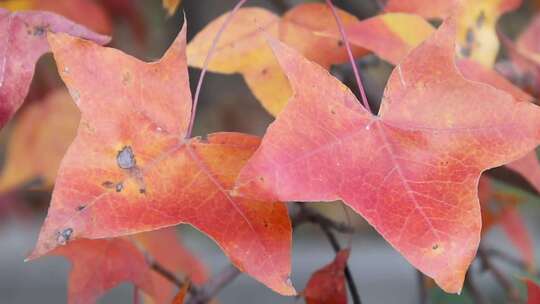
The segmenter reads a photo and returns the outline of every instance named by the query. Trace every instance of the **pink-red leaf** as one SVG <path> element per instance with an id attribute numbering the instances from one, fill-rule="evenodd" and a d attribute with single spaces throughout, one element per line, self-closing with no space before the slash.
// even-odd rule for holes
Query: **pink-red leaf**
<path id="1" fill-rule="evenodd" d="M 146 263 L 145 258 L 141 253 L 130 241 L 121 238 L 109 240 L 79 240 L 72 242 L 67 246 L 59 247 L 49 254 L 64 256 L 72 262 L 72 268 L 69 275 L 68 290 L 68 304 L 89 304 L 93 303 L 107 291 L 124 282 L 131 282 L 148 294 L 153 295 L 154 291 L 152 282 L 150 278 L 151 270 Z"/>
<path id="2" fill-rule="evenodd" d="M 0 127 L 4 126 L 22 104 L 27 94 L 34 72 L 34 68 L 37 61 L 41 56 L 49 51 L 49 46 L 46 38 L 47 32 L 62 32 L 92 40 L 102 44 L 107 43 L 109 38 L 95 33 L 60 16 L 45 12 L 21 12 L 11 13 L 5 9 L 0 9 L 0 50 Z"/>
<path id="3" fill-rule="evenodd" d="M 451 18 L 431 37 L 416 49 L 395 68 L 389 80 L 378 117 L 368 113 L 346 87 L 319 67 L 280 43 L 272 41 L 272 47 L 295 92 L 288 105 L 269 128 L 260 147 L 239 175 L 235 193 L 252 198 L 291 201 L 330 201 L 341 199 L 364 217 L 399 251 L 417 268 L 432 278 L 447 292 L 460 292 L 467 268 L 475 255 L 480 238 L 481 218 L 477 194 L 478 181 L 482 171 L 512 161 L 533 149 L 540 141 L 540 110 L 532 104 L 515 101 L 511 95 L 487 85 L 465 80 L 454 65 L 456 22 Z"/>
<path id="4" fill-rule="evenodd" d="M 303 293 L 307 304 L 347 304 L 347 292 L 344 272 L 350 252 L 351 251 L 347 249 L 338 252 L 333 262 L 332 262 L 314 273 L 309 280 Z"/>

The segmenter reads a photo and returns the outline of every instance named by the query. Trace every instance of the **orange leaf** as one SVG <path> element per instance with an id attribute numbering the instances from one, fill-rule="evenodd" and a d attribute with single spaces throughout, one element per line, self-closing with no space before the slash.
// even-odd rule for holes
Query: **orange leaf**
<path id="1" fill-rule="evenodd" d="M 68 303 L 73 304 L 95 303 L 98 298 L 105 294 L 105 292 L 124 282 L 131 282 L 152 296 L 154 292 L 152 282 L 150 279 L 150 269 L 147 265 L 144 257 L 131 242 L 124 239 L 113 239 L 111 240 L 79 240 L 72 242 L 67 246 L 59 247 L 49 254 L 64 256 L 72 262 L 72 268 L 69 275 L 68 284 Z"/>
<path id="2" fill-rule="evenodd" d="M 6 122 L 10 119 L 22 104 L 27 93 L 34 73 L 34 68 L 37 61 L 41 56 L 49 51 L 49 46 L 46 39 L 46 32 L 66 32 L 72 35 L 94 40 L 103 44 L 108 42 L 109 38 L 92 32 L 83 27 L 55 14 L 43 12 L 24 12 L 10 13 L 4 9 L 0 9 L 0 41 L 6 41 L 0 49 L 0 60 L 2 64 L 0 70 L 0 127 L 4 126 Z"/>
<path id="3" fill-rule="evenodd" d="M 185 139 L 192 107 L 185 53 L 185 26 L 163 58 L 156 63 L 144 63 L 117 50 L 101 47 L 93 43 L 61 34 L 50 34 L 49 39 L 60 74 L 82 114 L 77 136 L 63 159 L 58 175 L 48 215 L 40 233 L 39 240 L 30 258 L 35 258 L 73 239 L 113 237 L 153 230 L 188 222 L 212 238 L 238 268 L 280 293 L 288 295 L 296 293 L 289 280 L 290 270 L 291 226 L 286 207 L 283 203 L 258 201 L 230 197 L 229 192 L 239 171 L 258 146 L 259 138 L 237 133 L 213 133 L 205 140 L 198 138 Z"/>
<path id="4" fill-rule="evenodd" d="M 77 108 L 72 102 L 66 90 L 57 90 L 50 93 L 43 101 L 30 104 L 20 115 L 8 142 L 5 164 L 0 177 L 0 191 L 8 191 L 36 177 L 41 177 L 45 188 L 52 188 L 62 158 L 76 134 L 77 127 L 80 118 L 80 114 Z"/>
<path id="5" fill-rule="evenodd" d="M 184 283 L 182 287 L 173 300 L 172 304 L 183 304 L 185 300 L 186 295 L 189 290 L 191 284 L 188 280 L 188 282 Z"/>
<path id="6" fill-rule="evenodd" d="M 180 0 L 162 0 L 162 4 L 163 6 L 167 11 L 168 16 L 170 16 L 174 15 L 180 5 L 182 1 Z"/>
<path id="7" fill-rule="evenodd" d="M 290 201 L 332 201 L 341 199 L 370 222 L 381 234 L 417 268 L 432 278 L 447 292 L 460 292 L 465 273 L 475 255 L 480 238 L 481 217 L 476 188 L 481 174 L 486 169 L 502 165 L 522 156 L 536 146 L 540 140 L 540 110 L 530 103 L 516 102 L 513 97 L 491 86 L 463 79 L 454 62 L 455 20 L 451 19 L 444 23 L 434 35 L 413 51 L 394 70 L 389 80 L 378 116 L 368 113 L 348 89 L 324 70 L 278 42 L 272 41 L 275 54 L 287 75 L 295 93 L 286 108 L 269 128 L 260 147 L 239 175 L 235 193 L 250 198 Z"/>
<path id="8" fill-rule="evenodd" d="M 345 29 L 350 43 L 359 47 L 364 48 L 373 52 L 383 59 L 395 65 L 399 63 L 410 51 L 416 47 L 434 32 L 435 28 L 422 18 L 418 16 L 414 15 L 399 13 L 387 13 L 363 20 L 355 22 L 351 22 Z M 333 37 L 337 39 L 341 38 L 340 33 L 336 30 L 330 31 L 328 30 L 320 34 Z"/>
<path id="9" fill-rule="evenodd" d="M 292 47 L 309 59 L 319 64 L 327 69 L 333 64 L 343 63 L 348 61 L 348 57 L 344 46 L 340 36 L 334 37 L 325 37 L 317 33 L 327 30 L 338 32 L 335 18 L 327 5 L 322 3 L 307 3 L 296 6 L 283 15 L 280 22 L 279 29 L 279 39 L 283 42 Z M 359 21 L 356 17 L 343 10 L 336 10 L 339 16 L 345 26 Z M 363 55 L 367 52 L 363 48 L 352 47 L 353 55 L 358 56 Z"/>
<path id="10" fill-rule="evenodd" d="M 348 249 L 338 252 L 334 261 L 316 272 L 310 278 L 304 291 L 304 295 L 307 304 L 347 304 L 347 291 L 345 281 L 345 276 L 344 272 L 350 252 Z"/>
<path id="11" fill-rule="evenodd" d="M 321 36 L 318 32 L 327 29 L 337 29 L 335 21 L 330 9 L 325 4 L 303 4 L 297 6 L 286 13 L 281 19 L 266 9 L 252 7 L 240 9 L 233 18 L 217 45 L 216 51 L 209 63 L 209 71 L 228 74 L 241 73 L 253 93 L 269 113 L 276 115 L 282 110 L 292 93 L 287 80 L 266 42 L 266 37 L 278 37 L 299 50 L 309 57 L 327 68 L 332 64 L 341 63 L 347 60 L 345 49 L 337 39 Z M 202 68 L 204 62 L 214 38 L 226 19 L 228 13 L 214 20 L 195 36 L 188 46 L 187 53 L 190 66 Z M 346 25 L 358 19 L 342 10 L 337 10 Z M 358 55 L 366 52 L 362 49 L 354 48 L 354 52 Z"/>
<path id="12" fill-rule="evenodd" d="M 500 16 L 505 13 L 515 9 L 521 5 L 521 0 L 434 0 L 430 1 L 418 0 L 411 0 L 407 1 L 397 0 L 389 0 L 385 8 L 387 12 L 403 12 L 421 15 L 427 18 L 443 18 L 458 9 L 457 19 L 458 25 L 457 36 L 459 51 L 459 55 L 464 58 L 470 58 L 486 66 L 490 67 L 494 64 L 499 48 L 499 43 L 495 29 L 496 24 Z"/>

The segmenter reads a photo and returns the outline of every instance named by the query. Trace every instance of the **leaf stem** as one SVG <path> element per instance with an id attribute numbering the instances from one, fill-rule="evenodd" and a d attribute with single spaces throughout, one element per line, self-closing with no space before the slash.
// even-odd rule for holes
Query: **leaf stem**
<path id="1" fill-rule="evenodd" d="M 193 100 L 192 112 L 191 114 L 190 123 L 186 134 L 186 138 L 190 138 L 194 124 L 195 117 L 203 81 L 207 71 L 210 60 L 214 54 L 216 50 L 218 42 L 225 30 L 228 26 L 236 13 L 240 8 L 248 0 L 240 0 L 234 7 L 232 11 L 228 14 L 223 24 L 217 33 L 212 42 L 211 46 L 203 64 L 203 67 L 200 74 L 197 85 Z"/>
<path id="2" fill-rule="evenodd" d="M 361 77 L 354 59 L 344 26 L 331 0 L 326 0 L 327 5 L 329 6 L 335 19 L 343 41 L 345 46 L 348 57 L 352 67 L 354 76 L 361 95 L 363 105 L 371 114 L 371 109 L 363 86 L 362 84 Z"/>

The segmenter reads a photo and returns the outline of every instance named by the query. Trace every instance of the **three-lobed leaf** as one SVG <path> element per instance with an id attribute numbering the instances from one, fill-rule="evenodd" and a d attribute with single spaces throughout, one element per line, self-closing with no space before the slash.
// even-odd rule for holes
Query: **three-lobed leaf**
<path id="1" fill-rule="evenodd" d="M 332 201 L 341 199 L 362 216 L 417 268 L 432 278 L 447 292 L 460 292 L 467 268 L 475 255 L 480 238 L 481 220 L 477 194 L 478 179 L 483 171 L 515 160 L 534 148 L 540 140 L 540 112 L 536 106 L 516 101 L 512 96 L 491 86 L 465 80 L 454 64 L 456 25 L 454 19 L 450 19 L 431 37 L 407 56 L 394 70 L 387 85 L 379 114 L 375 116 L 361 107 L 353 94 L 342 84 L 318 66 L 275 40 L 270 43 L 294 90 L 294 95 L 276 121 L 269 127 L 260 147 L 241 172 L 237 181 L 236 194 L 251 198 L 290 201 Z"/>
<path id="2" fill-rule="evenodd" d="M 50 34 L 49 39 L 61 76 L 82 114 L 77 136 L 63 159 L 58 175 L 49 212 L 41 231 L 38 242 L 30 258 L 36 258 L 57 247 L 79 238 L 99 239 L 137 233 L 185 223 L 191 224 L 216 241 L 235 266 L 280 293 L 289 295 L 295 293 L 290 280 L 291 223 L 284 203 L 231 197 L 229 193 L 240 170 L 259 144 L 259 138 L 237 133 L 217 133 L 209 135 L 206 139 L 186 137 L 191 111 L 191 101 L 185 53 L 185 26 L 163 58 L 156 63 L 144 63 L 117 50 L 104 47 L 63 34 Z"/>

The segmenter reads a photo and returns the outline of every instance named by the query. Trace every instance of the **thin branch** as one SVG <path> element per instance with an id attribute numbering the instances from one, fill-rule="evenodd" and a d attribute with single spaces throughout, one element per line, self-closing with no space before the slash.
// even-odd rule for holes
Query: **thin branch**
<path id="1" fill-rule="evenodd" d="M 354 279 L 350 270 L 347 263 L 345 266 L 345 275 L 351 296 L 354 304 L 361 304 L 361 301 L 356 284 L 355 285 Z M 341 249 L 341 248 L 337 239 L 329 227 L 321 223 L 319 225 L 322 230 L 328 239 L 333 249 L 337 254 Z"/>
<path id="2" fill-rule="evenodd" d="M 489 304 L 489 302 L 479 290 L 474 283 L 471 271 L 469 270 L 466 275 L 465 280 L 465 287 L 468 291 L 470 295 L 473 299 L 475 304 Z"/>
<path id="3" fill-rule="evenodd" d="M 192 288 L 190 291 L 191 296 L 186 303 L 189 304 L 200 304 L 209 302 L 213 297 L 219 293 L 224 287 L 233 282 L 235 278 L 239 276 L 241 272 L 236 267 L 232 265 L 228 265 L 221 271 L 216 275 L 211 278 L 207 283 L 202 286 L 198 288 Z"/>
<path id="4" fill-rule="evenodd" d="M 184 281 L 180 279 L 173 273 L 157 262 L 153 260 L 149 261 L 149 264 L 152 270 L 153 270 L 159 274 L 173 284 L 180 288 L 184 285 Z"/>
<path id="5" fill-rule="evenodd" d="M 336 221 L 312 209 L 300 205 L 300 210 L 292 219 L 293 229 L 300 225 L 306 222 L 317 224 L 321 224 L 334 230 L 341 233 L 348 233 L 346 234 L 354 233 L 354 228 L 344 223 Z"/>
<path id="6" fill-rule="evenodd" d="M 481 246 L 478 250 L 478 256 L 481 262 L 484 269 L 489 270 L 500 285 L 507 291 L 509 300 L 513 303 L 517 303 L 521 302 L 519 292 L 512 283 L 503 273 L 491 260 L 489 256 Z"/>
<path id="7" fill-rule="evenodd" d="M 527 271 L 528 269 L 527 265 L 521 260 L 502 251 L 492 248 L 487 249 L 487 248 L 483 250 L 488 256 L 500 259 L 500 260 L 505 262 L 519 269 Z"/>
<path id="8" fill-rule="evenodd" d="M 422 304 L 427 304 L 428 302 L 428 292 L 425 283 L 425 277 L 423 273 L 417 270 L 416 272 L 417 274 L 418 282 L 419 290 L 418 288 L 419 298 L 419 303 Z"/>

